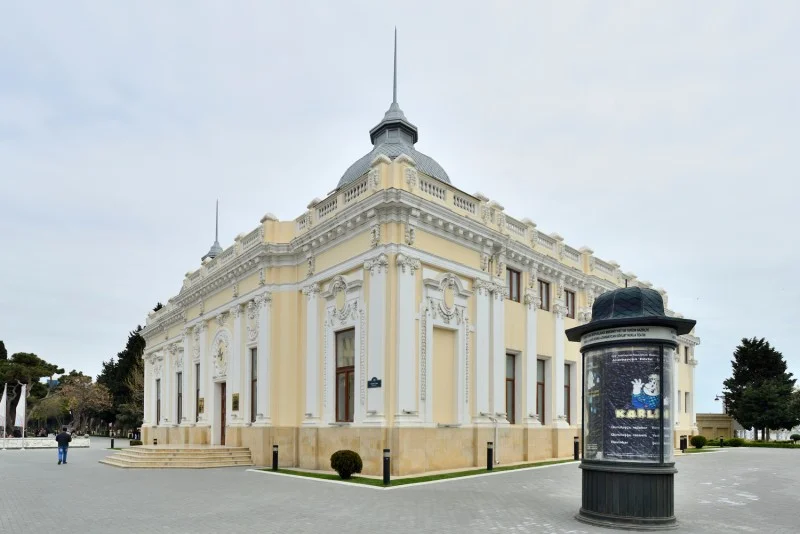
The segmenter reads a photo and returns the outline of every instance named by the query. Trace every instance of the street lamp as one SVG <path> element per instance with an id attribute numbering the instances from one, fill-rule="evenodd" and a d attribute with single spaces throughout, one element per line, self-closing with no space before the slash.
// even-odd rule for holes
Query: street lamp
<path id="1" fill-rule="evenodd" d="M 728 410 L 727 409 L 727 393 L 721 393 L 723 394 L 718 394 L 716 395 L 714 400 L 718 402 L 721 400 L 722 402 L 722 412 L 723 414 L 727 414 Z"/>

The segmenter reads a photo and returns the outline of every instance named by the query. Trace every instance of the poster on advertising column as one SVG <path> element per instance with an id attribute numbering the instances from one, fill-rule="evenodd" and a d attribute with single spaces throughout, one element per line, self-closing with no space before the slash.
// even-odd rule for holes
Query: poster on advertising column
<path id="1" fill-rule="evenodd" d="M 662 424 L 669 429 L 668 399 L 670 388 L 668 379 L 671 368 L 663 369 L 659 346 L 629 346 L 604 350 L 603 364 L 604 370 L 604 420 L 603 458 L 609 460 L 655 462 L 660 462 Z M 667 423 L 662 422 L 662 398 Z"/>

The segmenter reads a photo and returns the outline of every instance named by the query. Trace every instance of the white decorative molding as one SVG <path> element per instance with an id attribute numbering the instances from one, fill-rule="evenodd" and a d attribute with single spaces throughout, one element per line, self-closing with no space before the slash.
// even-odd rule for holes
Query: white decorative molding
<path id="1" fill-rule="evenodd" d="M 374 168 L 369 171 L 368 176 L 368 181 L 367 179 L 368 186 L 371 190 L 375 190 L 379 189 L 380 185 L 380 172 L 378 168 Z"/>
<path id="2" fill-rule="evenodd" d="M 535 310 L 540 308 L 541 304 L 541 299 L 538 295 L 537 290 L 529 289 L 525 291 L 524 299 L 524 303 L 529 309 L 532 308 Z"/>
<path id="3" fill-rule="evenodd" d="M 379 274 L 388 270 L 389 263 L 388 256 L 382 253 L 374 259 L 368 260 L 364 263 L 364 269 L 370 271 L 371 275 Z"/>
<path id="4" fill-rule="evenodd" d="M 406 183 L 409 189 L 413 191 L 416 186 L 418 182 L 418 173 L 416 169 L 412 167 L 406 167 L 405 172 L 405 177 Z"/>
<path id="5" fill-rule="evenodd" d="M 307 276 L 311 276 L 314 274 L 315 270 L 315 256 L 313 255 L 309 255 L 307 259 Z"/>
<path id="6" fill-rule="evenodd" d="M 231 346 L 231 337 L 230 332 L 226 329 L 220 329 L 216 334 L 212 343 L 211 347 L 214 370 L 213 379 L 220 380 L 227 377 L 228 368 Z"/>
<path id="7" fill-rule="evenodd" d="M 223 312 L 218 314 L 215 318 L 219 326 L 222 327 L 224 326 L 227 320 L 229 313 L 230 312 Z"/>
<path id="8" fill-rule="evenodd" d="M 375 248 L 380 244 L 381 236 L 381 229 L 380 224 L 374 224 L 370 229 L 371 247 Z"/>
<path id="9" fill-rule="evenodd" d="M 405 227 L 405 243 L 409 246 L 413 246 L 415 242 L 416 236 L 416 230 L 414 226 L 408 223 L 407 223 Z"/>
<path id="10" fill-rule="evenodd" d="M 302 293 L 309 299 L 315 297 L 320 291 L 320 287 L 318 283 L 313 283 L 302 288 Z"/>
<path id="11" fill-rule="evenodd" d="M 418 268 L 419 270 L 421 265 L 418 259 L 408 257 L 401 253 L 397 255 L 396 262 L 397 265 L 401 270 L 404 275 L 407 271 L 413 275 Z"/>

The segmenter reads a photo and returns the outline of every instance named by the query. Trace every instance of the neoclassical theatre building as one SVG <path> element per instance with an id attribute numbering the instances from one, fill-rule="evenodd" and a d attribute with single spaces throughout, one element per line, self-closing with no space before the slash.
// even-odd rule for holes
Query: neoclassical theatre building
<path id="1" fill-rule="evenodd" d="M 282 221 L 267 213 L 255 229 L 236 237 L 224 251 L 216 242 L 198 269 L 185 275 L 180 292 L 146 319 L 144 442 L 248 446 L 257 465 L 269 464 L 273 444 L 279 445 L 281 465 L 328 470 L 330 454 L 339 449 L 358 450 L 364 461 L 364 473 L 379 474 L 383 448 L 391 448 L 393 473 L 402 474 L 485 465 L 487 441 L 495 442 L 497 460 L 503 464 L 570 456 L 581 422 L 581 360 L 578 344 L 567 342 L 564 330 L 589 320 L 593 301 L 601 293 L 626 286 L 652 287 L 612 261 L 601 260 L 588 248 L 572 248 L 558 234 L 541 232 L 531 220 L 506 213 L 499 201 L 458 189 L 435 160 L 417 150 L 418 130 L 400 110 L 395 98 L 383 119 L 369 133 L 373 148 L 345 171 L 333 193 L 312 201 L 296 220 Z M 694 379 L 696 336 L 681 336 L 674 395 L 678 400 L 675 436 L 695 432 Z"/>

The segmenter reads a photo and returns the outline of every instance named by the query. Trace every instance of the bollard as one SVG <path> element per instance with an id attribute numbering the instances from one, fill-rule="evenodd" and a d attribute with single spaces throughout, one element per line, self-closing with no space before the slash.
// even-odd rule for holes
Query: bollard
<path id="1" fill-rule="evenodd" d="M 687 448 L 687 437 L 688 436 L 684 435 L 680 437 L 680 449 L 683 454 Z"/>
<path id="2" fill-rule="evenodd" d="M 721 448 L 724 447 L 724 441 L 723 437 L 720 437 L 720 446 Z"/>
<path id="3" fill-rule="evenodd" d="M 279 446 L 276 444 L 273 445 L 272 458 L 272 470 L 277 472 L 278 468 L 278 454 Z"/>
<path id="4" fill-rule="evenodd" d="M 114 437 L 111 437 L 111 447 L 109 448 L 114 449 Z"/>
<path id="5" fill-rule="evenodd" d="M 158 443 L 158 442 L 157 438 L 153 438 L 153 445 L 157 445 Z"/>
<path id="6" fill-rule="evenodd" d="M 573 450 L 574 460 L 578 461 L 580 456 L 579 453 L 579 439 L 576 435 L 574 438 Z"/>
<path id="7" fill-rule="evenodd" d="M 388 486 L 390 483 L 390 449 L 383 449 L 383 484 Z"/>
<path id="8" fill-rule="evenodd" d="M 487 442 L 487 470 L 491 471 L 493 468 L 493 442 Z"/>

